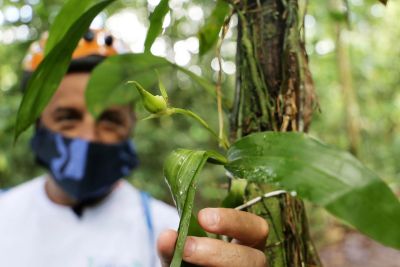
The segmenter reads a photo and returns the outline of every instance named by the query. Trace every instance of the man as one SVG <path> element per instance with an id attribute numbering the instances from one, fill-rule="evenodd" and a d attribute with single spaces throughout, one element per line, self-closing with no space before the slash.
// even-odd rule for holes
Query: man
<path id="1" fill-rule="evenodd" d="M 115 54 L 113 38 L 102 31 L 89 31 L 80 42 L 74 54 L 70 68 L 53 97 L 37 121 L 35 134 L 32 140 L 32 148 L 38 162 L 47 169 L 48 174 L 25 183 L 0 196 L 0 266 L 15 267 L 56 267 L 60 266 L 75 267 L 111 267 L 169 266 L 177 236 L 176 230 L 178 219 L 175 209 L 142 193 L 120 178 L 127 175 L 137 164 L 137 155 L 129 137 L 135 125 L 134 115 L 128 106 L 114 106 L 106 109 L 97 120 L 88 112 L 85 100 L 85 90 L 91 70 L 105 57 Z M 208 208 L 200 211 L 198 217 L 200 225 L 208 232 L 232 237 L 234 241 L 230 243 L 208 238 L 189 237 L 186 242 L 183 257 L 185 261 L 201 266 L 266 267 L 266 260 L 262 251 L 268 231 L 266 221 L 252 214 L 229 209 L 216 209 Z M 44 41 L 40 46 L 35 45 L 33 53 L 27 61 L 27 70 L 34 70 L 43 58 Z"/>

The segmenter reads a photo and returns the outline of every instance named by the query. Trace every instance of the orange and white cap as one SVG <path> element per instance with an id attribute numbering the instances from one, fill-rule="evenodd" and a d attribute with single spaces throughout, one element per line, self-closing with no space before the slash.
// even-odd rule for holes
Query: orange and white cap
<path id="1" fill-rule="evenodd" d="M 113 36 L 104 30 L 88 30 L 78 44 L 72 56 L 72 59 L 69 71 L 91 71 L 103 58 L 118 54 L 117 50 L 117 45 Z M 28 72 L 33 72 L 37 68 L 44 58 L 44 51 L 47 39 L 48 39 L 48 34 L 47 32 L 41 35 L 40 40 L 33 43 L 30 47 L 27 55 L 24 60 L 23 65 L 24 70 Z"/>

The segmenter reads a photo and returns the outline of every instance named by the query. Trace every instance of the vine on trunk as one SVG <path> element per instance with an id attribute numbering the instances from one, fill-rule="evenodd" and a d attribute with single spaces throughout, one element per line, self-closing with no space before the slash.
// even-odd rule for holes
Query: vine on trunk
<path id="1" fill-rule="evenodd" d="M 298 0 L 246 0 L 234 2 L 235 11 L 239 16 L 238 33 L 237 60 L 237 81 L 234 106 L 231 118 L 231 137 L 232 141 L 254 132 L 267 131 L 307 131 L 310 125 L 312 114 L 315 108 L 315 98 L 314 87 L 308 64 L 308 58 L 305 50 L 303 22 L 305 12 L 301 12 Z M 309 232 L 307 219 L 303 202 L 288 193 L 283 193 L 270 198 L 265 198 L 246 209 L 265 218 L 270 226 L 270 232 L 265 251 L 270 267 L 296 266 L 322 266 L 312 243 Z M 245 200 L 250 201 L 268 192 L 272 192 L 280 189 L 273 185 L 249 183 L 246 189 Z"/>

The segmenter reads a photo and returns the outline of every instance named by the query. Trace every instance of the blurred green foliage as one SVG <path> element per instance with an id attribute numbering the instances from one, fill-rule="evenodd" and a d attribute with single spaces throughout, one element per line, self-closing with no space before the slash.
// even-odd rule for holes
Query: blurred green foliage
<path id="1" fill-rule="evenodd" d="M 399 129 L 400 123 L 398 117 L 400 109 L 400 75 L 400 49 L 396 43 L 400 37 L 400 28 L 396 26 L 396 18 L 400 11 L 400 6 L 398 2 L 390 1 L 387 7 L 373 1 L 362 1 L 355 0 L 349 1 L 351 10 L 350 17 L 350 29 L 344 31 L 344 41 L 348 44 L 352 69 L 353 85 L 359 109 L 359 117 L 361 141 L 358 158 L 398 190 L 400 183 L 400 162 L 398 161 L 400 149 Z M 329 16 L 328 10 L 321 4 L 315 2 L 310 5 L 309 11 L 315 18 L 315 27 L 310 27 L 307 34 L 308 50 L 310 54 L 312 71 L 322 112 L 315 116 L 311 132 L 325 141 L 345 149 L 349 147 L 349 140 L 345 128 L 345 110 L 343 106 L 343 95 L 340 87 L 335 53 L 334 49 L 329 53 L 318 54 L 318 49 L 327 51 L 334 48 L 335 36 L 335 22 Z"/>
<path id="2" fill-rule="evenodd" d="M 399 135 L 400 91 L 400 47 L 396 44 L 400 37 L 400 29 L 396 26 L 400 3 L 392 0 L 386 7 L 372 0 L 349 0 L 349 23 L 352 28 L 344 30 L 345 41 L 348 45 L 351 59 L 353 83 L 359 110 L 360 133 L 361 141 L 358 158 L 397 189 L 400 185 L 400 139 Z M 0 188 L 12 187 L 44 172 L 35 165 L 29 149 L 29 140 L 32 130 L 24 134 L 14 147 L 12 136 L 15 116 L 22 94 L 19 83 L 21 79 L 21 62 L 30 43 L 38 38 L 40 33 L 48 29 L 63 1 L 55 0 L 0 0 Z M 344 11 L 334 13 L 325 2 L 311 1 L 305 23 L 306 29 L 307 49 L 321 109 L 314 117 L 311 133 L 326 142 L 344 149 L 349 148 L 349 139 L 346 129 L 346 114 L 343 104 L 343 96 L 340 85 L 335 50 L 335 29 L 338 24 L 346 25 Z M 141 166 L 129 179 L 133 184 L 164 200 L 171 201 L 162 173 L 162 163 L 166 155 L 177 147 L 209 149 L 215 149 L 217 144 L 204 129 L 182 117 L 178 117 L 138 122 L 133 137 L 141 157 Z M 165 45 L 165 57 L 179 61 L 176 57 L 177 51 L 187 49 L 190 60 L 181 64 L 215 82 L 217 65 L 214 50 L 200 58 L 196 49 L 197 31 L 204 22 L 204 18 L 212 12 L 214 2 L 178 0 L 171 0 L 170 26 L 165 27 L 162 37 L 157 40 Z M 174 77 L 164 77 L 171 102 L 174 106 L 191 109 L 207 120 L 213 128 L 217 129 L 217 114 L 215 101 L 210 95 L 194 84 L 184 75 L 178 74 Z M 203 170 L 198 198 L 200 206 L 217 204 L 226 193 L 226 180 L 222 168 L 214 167 Z M 238 19 L 232 18 L 231 28 L 222 47 L 222 54 L 224 61 L 224 76 L 223 91 L 229 100 L 233 99 L 235 50 L 235 26 Z M 123 0 L 111 7 L 100 16 L 106 18 L 125 10 L 132 11 L 144 26 L 148 26 L 147 16 L 157 1 L 139 1 Z M 140 105 L 136 110 L 139 119 L 148 115 Z M 137 34 L 132 29 L 123 35 Z M 12 19 L 13 12 L 17 12 L 17 19 Z M 229 117 L 225 116 L 227 128 Z"/>

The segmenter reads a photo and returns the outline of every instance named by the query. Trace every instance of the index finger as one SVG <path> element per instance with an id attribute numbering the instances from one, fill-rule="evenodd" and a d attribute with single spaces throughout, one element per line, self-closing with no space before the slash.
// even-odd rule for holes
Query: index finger
<path id="1" fill-rule="evenodd" d="M 262 218 L 251 213 L 232 209 L 222 208 L 207 208 L 200 211 L 198 215 L 199 224 L 208 232 L 216 234 L 225 235 L 237 239 L 241 244 L 256 248 L 262 249 L 264 248 L 269 229 L 266 221 Z"/>

